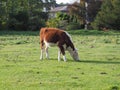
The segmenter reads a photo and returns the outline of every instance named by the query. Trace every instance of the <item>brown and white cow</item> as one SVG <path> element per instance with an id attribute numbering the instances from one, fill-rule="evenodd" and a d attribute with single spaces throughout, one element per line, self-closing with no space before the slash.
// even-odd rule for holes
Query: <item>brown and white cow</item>
<path id="1" fill-rule="evenodd" d="M 45 49 L 46 54 L 46 58 L 49 59 L 48 48 L 51 46 L 55 46 L 55 45 L 59 47 L 58 56 L 58 61 L 60 61 L 60 55 L 62 52 L 63 58 L 63 60 L 66 61 L 65 52 L 66 49 L 70 54 L 74 60 L 79 60 L 78 52 L 77 51 L 74 46 L 72 40 L 71 42 L 71 38 L 69 34 L 63 30 L 58 29 L 54 28 L 41 28 L 40 33 L 40 38 L 41 52 L 40 59 L 43 59 L 43 53 Z"/>

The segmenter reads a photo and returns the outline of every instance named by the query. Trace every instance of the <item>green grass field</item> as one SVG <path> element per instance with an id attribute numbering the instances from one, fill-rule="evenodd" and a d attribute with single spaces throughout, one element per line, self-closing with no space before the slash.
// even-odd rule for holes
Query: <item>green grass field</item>
<path id="1" fill-rule="evenodd" d="M 120 32 L 116 32 L 108 31 L 110 32 L 94 31 L 83 31 L 78 30 L 74 31 L 68 31 L 71 35 L 74 43 L 78 50 L 81 61 L 79 62 L 74 61 L 66 51 L 67 63 L 62 60 L 58 63 L 57 56 L 57 47 L 51 47 L 51 49 L 49 49 L 50 55 L 50 60 L 39 60 L 40 53 L 39 36 L 39 32 L 34 32 L 26 31 L 28 32 L 23 31 L 19 32 L 13 31 L 0 31 L 0 90 L 119 90 L 120 88 Z"/>

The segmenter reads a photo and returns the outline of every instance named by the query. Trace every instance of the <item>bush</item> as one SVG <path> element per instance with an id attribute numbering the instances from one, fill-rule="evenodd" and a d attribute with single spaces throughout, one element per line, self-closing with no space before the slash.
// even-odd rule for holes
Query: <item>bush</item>
<path id="1" fill-rule="evenodd" d="M 27 30 L 28 28 L 28 24 L 29 20 L 28 13 L 25 11 L 19 11 L 17 14 L 13 13 L 11 13 L 8 21 L 8 28 L 14 30 Z"/>
<path id="2" fill-rule="evenodd" d="M 0 19 L 0 31 L 2 28 L 2 21 Z"/>
<path id="3" fill-rule="evenodd" d="M 34 30 L 39 30 L 40 28 L 45 26 L 45 20 L 43 19 L 41 19 L 37 17 L 33 17 L 31 18 L 30 18 L 29 23 L 28 27 L 29 25 L 28 30 L 29 30 L 36 31 Z"/>
<path id="4" fill-rule="evenodd" d="M 10 18 L 8 22 L 8 28 L 14 30 L 15 30 L 16 23 L 19 22 L 14 18 Z"/>
<path id="5" fill-rule="evenodd" d="M 7 23 L 5 18 L 4 20 L 4 18 L 0 16 L 0 30 L 6 30 L 7 28 Z"/>
<path id="6" fill-rule="evenodd" d="M 69 23 L 66 27 L 67 30 L 71 30 L 80 29 L 81 27 L 79 23 Z"/>
<path id="7" fill-rule="evenodd" d="M 28 14 L 28 12 L 24 11 L 20 11 L 16 14 L 14 13 L 10 14 L 9 20 L 8 23 L 8 28 L 14 30 L 33 30 L 31 31 L 35 30 L 39 30 L 40 28 L 45 26 L 45 20 L 46 20 L 48 16 L 47 17 L 47 13 L 37 12 L 38 11 L 34 12 L 33 13 L 30 17 Z"/>
<path id="8" fill-rule="evenodd" d="M 49 19 L 46 23 L 46 26 L 49 27 L 58 28 L 59 26 L 59 20 L 55 18 L 51 18 L 53 19 Z"/>

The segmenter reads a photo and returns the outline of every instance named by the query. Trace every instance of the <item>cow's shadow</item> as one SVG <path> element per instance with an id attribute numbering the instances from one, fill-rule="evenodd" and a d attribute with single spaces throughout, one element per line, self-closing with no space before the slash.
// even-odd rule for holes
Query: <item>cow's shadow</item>
<path id="1" fill-rule="evenodd" d="M 67 59 L 67 62 L 72 62 L 85 63 L 89 63 L 93 64 L 91 63 L 98 64 L 120 64 L 120 61 L 107 61 L 95 60 L 83 60 L 77 61 L 69 59 Z M 57 60 L 58 62 L 57 58 L 50 58 L 50 60 Z M 61 58 L 60 62 L 64 62 L 63 58 L 62 60 Z"/>
<path id="2" fill-rule="evenodd" d="M 83 63 L 90 63 L 93 64 L 91 63 L 98 64 L 120 64 L 120 61 L 105 61 L 95 60 L 97 61 L 93 60 L 81 60 L 76 62 Z"/>

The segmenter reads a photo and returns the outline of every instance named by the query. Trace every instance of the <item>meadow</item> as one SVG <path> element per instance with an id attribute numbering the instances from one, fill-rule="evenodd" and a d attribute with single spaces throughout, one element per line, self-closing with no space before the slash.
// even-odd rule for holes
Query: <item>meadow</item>
<path id="1" fill-rule="evenodd" d="M 120 88 L 120 32 L 112 31 L 105 32 L 101 31 L 92 30 L 88 31 L 84 30 L 70 30 L 72 31 L 68 31 L 72 37 L 72 39 L 75 45 L 78 50 L 80 58 L 79 62 L 74 61 L 66 51 L 67 63 L 62 60 L 58 63 L 57 56 L 57 52 L 58 48 L 56 47 L 52 47 L 49 49 L 50 55 L 50 60 L 45 60 L 47 59 L 41 60 L 39 58 L 40 54 L 39 33 L 38 31 L 0 31 L 0 90 L 119 90 Z"/>

